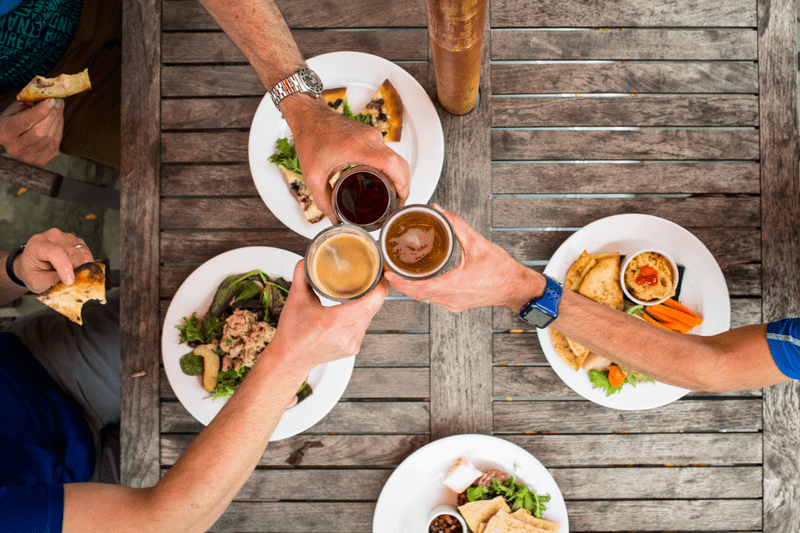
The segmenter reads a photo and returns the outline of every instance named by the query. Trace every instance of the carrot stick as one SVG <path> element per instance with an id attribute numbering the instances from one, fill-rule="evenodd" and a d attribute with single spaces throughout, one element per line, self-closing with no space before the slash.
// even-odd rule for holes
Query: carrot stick
<path id="1" fill-rule="evenodd" d="M 669 320 L 682 322 L 688 326 L 694 327 L 700 323 L 697 320 L 691 316 L 669 307 L 660 305 L 655 305 L 647 307 L 647 312 L 657 319 L 664 321 Z"/>
<path id="2" fill-rule="evenodd" d="M 609 384 L 613 387 L 617 387 L 621 385 L 625 382 L 626 377 L 617 365 L 613 364 L 609 366 L 609 372 L 608 376 Z"/>
<path id="3" fill-rule="evenodd" d="M 669 298 L 662 303 L 667 306 L 682 312 L 693 317 L 701 322 L 702 322 L 702 318 L 698 315 L 672 298 Z"/>
<path id="4" fill-rule="evenodd" d="M 666 318 L 662 321 L 661 319 L 657 319 L 645 312 L 642 316 L 642 318 L 655 325 L 671 331 L 676 331 L 680 333 L 686 333 L 693 327 L 686 324 Z"/>
<path id="5" fill-rule="evenodd" d="M 665 329 L 671 329 L 663 323 L 655 319 L 646 313 L 646 312 L 641 315 L 641 317 L 652 324 L 656 325 Z"/>

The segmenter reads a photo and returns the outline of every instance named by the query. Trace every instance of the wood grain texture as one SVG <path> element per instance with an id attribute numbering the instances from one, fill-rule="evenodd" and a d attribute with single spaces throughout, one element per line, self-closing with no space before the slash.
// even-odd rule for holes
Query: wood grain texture
<path id="1" fill-rule="evenodd" d="M 325 6 L 324 16 L 320 16 L 319 3 L 310 0 L 300 1 L 278 0 L 276 3 L 289 26 L 293 28 L 352 28 L 375 27 L 426 27 L 426 21 L 423 2 L 408 0 L 389 0 L 377 4 L 370 0 L 350 0 L 346 2 L 333 2 Z M 162 28 L 166 31 L 191 30 L 220 30 L 219 26 L 200 3 L 180 0 L 163 2 L 163 19 Z"/>
<path id="2" fill-rule="evenodd" d="M 120 315 L 121 455 L 121 483 L 131 487 L 153 486 L 159 480 L 159 454 L 158 370 L 160 361 L 158 290 L 159 260 L 158 236 L 159 146 L 160 52 L 159 48 L 160 4 L 137 0 L 124 0 L 122 11 L 123 27 L 121 69 L 122 81 L 121 102 L 120 243 Z M 132 379 L 131 375 L 140 371 L 147 371 L 146 377 Z"/>
<path id="3" fill-rule="evenodd" d="M 49 197 L 56 197 L 61 185 L 63 181 L 63 176 L 24 163 L 7 157 L 0 157 L 0 181 L 12 184 Z"/>
<path id="4" fill-rule="evenodd" d="M 492 127 L 555 127 L 578 126 L 596 127 L 625 126 L 653 127 L 666 126 L 716 127 L 725 126 L 754 126 L 758 124 L 758 101 L 755 95 L 739 96 L 636 96 L 617 97 L 561 97 L 507 97 L 497 96 L 492 99 Z"/>
<path id="5" fill-rule="evenodd" d="M 752 62 L 674 62 L 666 61 L 652 62 L 617 61 L 591 64 L 562 63 L 558 64 L 493 64 L 491 68 L 493 94 L 582 93 L 740 93 L 754 94 L 758 92 L 758 80 L 757 65 Z"/>
<path id="6" fill-rule="evenodd" d="M 183 165 L 163 166 L 161 176 L 161 196 L 254 196 L 258 195 L 248 164 L 241 163 L 229 165 Z"/>
<path id="7" fill-rule="evenodd" d="M 605 466 L 614 464 L 633 465 L 685 466 L 690 465 L 761 465 L 762 445 L 761 436 L 756 433 L 668 433 L 648 434 L 618 433 L 614 434 L 595 434 L 588 438 L 585 434 L 567 435 L 546 434 L 530 435 L 515 435 L 505 434 L 501 437 L 526 449 L 548 468 L 560 467 Z M 630 462 L 635 457 L 635 463 Z"/>
<path id="8" fill-rule="evenodd" d="M 329 433 L 348 434 L 392 434 L 397 435 L 428 434 L 430 430 L 430 404 L 426 402 L 339 402 L 325 418 L 308 430 L 306 434 L 325 434 Z M 180 403 L 170 402 L 161 402 L 161 433 L 175 433 L 200 432 L 204 426 L 193 417 Z"/>
<path id="9" fill-rule="evenodd" d="M 397 466 L 409 455 L 430 441 L 428 435 L 316 435 L 301 434 L 296 436 L 270 443 L 259 460 L 259 466 L 268 466 L 291 467 L 297 466 L 310 467 L 354 467 L 393 468 Z M 162 464 L 168 466 L 174 464 L 189 445 L 196 438 L 196 434 L 172 434 L 162 436 Z"/>
<path id="10" fill-rule="evenodd" d="M 249 132 L 233 131 L 216 132 L 166 133 L 161 134 L 161 158 L 163 163 L 233 162 L 248 163 L 248 144 Z M 265 155 L 269 155 L 273 152 L 265 147 Z"/>
<path id="11" fill-rule="evenodd" d="M 167 231 L 162 233 L 161 244 L 162 262 L 167 263 L 202 263 L 226 251 L 247 246 L 268 246 L 281 248 L 303 256 L 310 240 L 282 226 L 278 229 L 259 231 L 211 231 L 207 232 Z M 163 271 L 165 277 L 161 283 L 161 297 L 171 297 L 189 273 L 197 267 L 175 267 L 176 269 L 189 268 L 189 270 L 171 270 L 172 267 L 165 267 Z"/>
<path id="12" fill-rule="evenodd" d="M 243 98 L 207 99 L 162 99 L 161 110 L 162 115 L 161 126 L 163 130 L 192 129 L 249 128 L 251 124 L 257 108 L 262 99 L 258 97 L 247 97 Z"/>
<path id="13" fill-rule="evenodd" d="M 497 194 L 612 193 L 725 193 L 756 194 L 760 191 L 759 166 L 757 162 L 726 163 L 704 162 L 680 163 L 647 162 L 629 163 L 592 163 L 578 164 L 568 163 L 494 162 L 492 166 L 492 193 Z"/>
<path id="14" fill-rule="evenodd" d="M 376 501 L 392 470 L 386 469 L 381 470 L 363 469 L 331 470 L 318 469 L 312 470 L 290 469 L 257 469 L 252 474 L 240 491 L 234 498 L 235 501 L 250 500 L 282 500 L 286 501 L 321 500 L 352 501 L 367 500 Z"/>
<path id="15" fill-rule="evenodd" d="M 567 401 L 531 402 L 525 401 L 494 401 L 494 432 L 505 432 L 543 431 L 557 433 L 600 433 L 627 432 L 631 433 L 734 430 L 757 431 L 762 429 L 761 412 L 761 400 L 756 398 L 742 400 L 728 399 L 722 401 L 710 400 L 680 400 L 655 409 L 636 411 L 623 411 L 606 408 L 588 401 Z M 620 457 L 620 461 L 629 461 L 630 457 Z"/>
<path id="16" fill-rule="evenodd" d="M 492 130 L 492 160 L 523 160 L 528 159 L 551 160 L 654 160 L 660 159 L 679 160 L 756 160 L 759 156 L 759 136 L 757 130 L 662 130 L 616 131 L 520 130 Z"/>
<path id="17" fill-rule="evenodd" d="M 800 279 L 797 274 L 800 263 L 800 188 L 798 181 L 798 153 L 797 10 L 792 0 L 759 0 L 758 5 L 758 20 L 762 195 L 763 290 L 762 309 L 764 322 L 800 316 Z M 800 398 L 800 383 L 793 381 L 771 387 L 765 391 L 764 412 L 764 530 L 779 532 L 797 531 L 800 525 L 800 413 L 796 407 Z"/>
<path id="18" fill-rule="evenodd" d="M 384 29 L 382 30 L 343 30 L 339 31 L 303 30 L 293 31 L 293 35 L 300 51 L 305 58 L 336 51 L 352 51 L 370 53 L 390 60 L 405 61 L 423 61 L 427 59 L 427 31 L 423 29 Z M 164 64 L 215 63 L 246 63 L 246 58 L 227 35 L 221 32 L 180 32 L 182 33 L 162 33 L 162 60 Z"/>
<path id="19" fill-rule="evenodd" d="M 491 60 L 706 60 L 755 60 L 757 55 L 756 33 L 747 29 L 682 30 L 653 29 L 619 30 L 577 30 L 571 31 L 495 30 L 491 31 Z"/>
<path id="20" fill-rule="evenodd" d="M 752 3 L 739 0 L 715 0 L 707 2 L 698 0 L 656 1 L 645 3 L 634 0 L 625 0 L 611 3 L 596 1 L 569 0 L 564 2 L 553 0 L 531 3 L 524 0 L 500 0 L 492 3 L 491 18 L 492 27 L 501 28 L 528 27 L 635 27 L 639 26 L 650 27 L 754 27 L 756 23 L 756 13 Z"/>
<path id="21" fill-rule="evenodd" d="M 264 531 L 279 531 L 283 533 L 294 533 L 322 531 L 360 533 L 366 533 L 372 530 L 372 519 L 375 503 L 356 502 L 233 502 L 212 527 L 213 532 Z"/>
<path id="22" fill-rule="evenodd" d="M 197 65 L 168 65 L 162 67 L 162 95 L 166 97 L 203 97 L 226 96 L 257 96 L 262 97 L 267 91 L 253 69 L 250 65 Z M 425 87 L 427 66 L 426 62 L 398 64 Z"/>
<path id="23" fill-rule="evenodd" d="M 434 385 L 431 391 L 431 434 L 433 439 L 461 433 L 492 433 L 491 391 L 491 309 L 475 309 L 455 314 L 436 306 L 431 306 L 431 381 Z M 492 45 L 487 15 L 485 24 L 479 87 L 479 101 L 471 112 L 462 116 L 451 115 L 434 99 L 444 133 L 444 164 L 434 200 L 448 210 L 459 213 L 477 232 L 489 237 L 491 204 L 490 199 L 491 179 L 490 132 L 491 126 L 489 54 Z M 429 60 L 429 86 L 434 86 L 435 75 L 432 56 Z"/>
<path id="24" fill-rule="evenodd" d="M 589 223 L 604 217 L 625 213 L 642 213 L 661 217 L 685 227 L 757 227 L 760 222 L 760 200 L 754 197 L 710 197 L 669 198 L 653 197 L 629 198 L 545 198 L 541 197 L 525 198 L 495 198 L 493 202 L 493 228 L 504 228 L 582 227 Z"/>
<path id="25" fill-rule="evenodd" d="M 239 228 L 258 229 L 284 229 L 285 227 L 269 210 L 261 199 L 252 197 L 236 198 L 225 197 L 223 198 L 199 198 L 163 199 L 161 203 L 161 212 L 160 225 L 163 230 L 192 229 L 235 229 Z"/>

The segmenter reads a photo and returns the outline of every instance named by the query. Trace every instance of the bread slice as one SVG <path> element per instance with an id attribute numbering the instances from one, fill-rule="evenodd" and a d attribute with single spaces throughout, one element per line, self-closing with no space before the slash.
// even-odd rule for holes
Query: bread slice
<path id="1" fill-rule="evenodd" d="M 325 215 L 319 209 L 315 203 L 308 187 L 302 175 L 290 171 L 284 167 L 280 166 L 288 186 L 291 193 L 300 205 L 305 216 L 309 223 L 314 224 L 323 219 Z"/>
<path id="2" fill-rule="evenodd" d="M 40 76 L 36 76 L 16 97 L 17 101 L 28 102 L 37 102 L 49 98 L 64 98 L 91 89 L 91 85 L 88 73 L 88 68 L 83 71 L 73 75 L 63 74 L 55 78 L 47 78 Z"/>
<path id="3" fill-rule="evenodd" d="M 370 101 L 360 113 L 373 115 L 372 125 L 381 130 L 385 142 L 399 142 L 402 134 L 402 125 L 403 105 L 399 95 L 390 81 L 386 79 Z"/>
<path id="4" fill-rule="evenodd" d="M 105 291 L 105 265 L 101 263 L 94 263 L 90 262 L 79 266 L 74 270 L 75 280 L 73 284 L 68 286 L 60 282 L 42 293 L 34 295 L 38 300 L 62 314 L 77 324 L 82 325 L 81 311 L 84 304 L 89 300 L 100 300 L 101 304 L 106 304 Z"/>

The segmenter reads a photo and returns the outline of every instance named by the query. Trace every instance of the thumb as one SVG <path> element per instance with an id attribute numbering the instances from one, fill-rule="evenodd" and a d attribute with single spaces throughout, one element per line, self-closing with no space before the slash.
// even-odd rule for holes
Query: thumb
<path id="1" fill-rule="evenodd" d="M 24 108 L 24 103 L 20 103 L 20 110 L 11 113 L 7 118 L 8 128 L 18 135 L 22 135 L 48 116 L 52 108 L 55 106 L 56 100 L 51 97 L 36 104 L 33 108 L 27 109 Z"/>

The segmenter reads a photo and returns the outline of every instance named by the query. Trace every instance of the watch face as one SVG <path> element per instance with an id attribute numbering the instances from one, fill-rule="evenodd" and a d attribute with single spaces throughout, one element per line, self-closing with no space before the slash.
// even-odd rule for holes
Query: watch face
<path id="1" fill-rule="evenodd" d="M 300 72 L 301 78 L 302 80 L 311 90 L 317 94 L 321 94 L 323 87 L 321 80 L 315 72 L 307 68 L 303 68 Z"/>
<path id="2" fill-rule="evenodd" d="M 539 309 L 534 307 L 528 311 L 528 313 L 524 315 L 524 320 L 537 327 L 538 328 L 543 328 L 550 324 L 549 323 L 553 321 L 555 317 Z"/>

